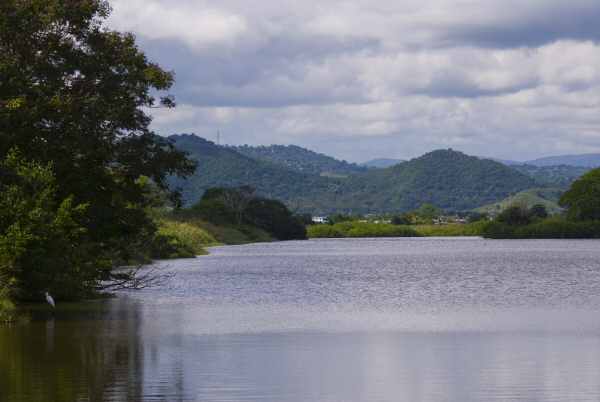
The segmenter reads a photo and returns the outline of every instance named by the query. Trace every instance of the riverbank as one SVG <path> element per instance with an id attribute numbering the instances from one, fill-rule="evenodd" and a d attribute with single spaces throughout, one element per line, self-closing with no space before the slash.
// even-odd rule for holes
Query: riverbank
<path id="1" fill-rule="evenodd" d="M 219 225 L 200 219 L 180 219 L 173 217 L 162 217 L 157 221 L 158 231 L 149 251 L 151 259 L 165 259 L 188 258 L 207 254 L 206 248 L 219 245 L 236 245 L 261 242 L 268 242 L 276 240 L 270 234 L 259 228 L 249 225 Z"/>
<path id="2" fill-rule="evenodd" d="M 488 222 L 478 222 L 467 224 L 425 225 L 397 225 L 382 223 L 376 223 L 352 221 L 338 223 L 333 225 L 312 225 L 307 228 L 307 233 L 309 238 L 334 238 L 357 237 L 440 237 L 463 236 L 481 236 L 484 228 Z"/>

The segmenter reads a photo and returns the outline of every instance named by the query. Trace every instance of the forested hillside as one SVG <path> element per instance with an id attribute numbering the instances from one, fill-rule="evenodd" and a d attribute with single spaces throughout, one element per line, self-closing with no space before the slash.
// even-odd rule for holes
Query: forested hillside
<path id="1" fill-rule="evenodd" d="M 173 180 L 173 184 L 182 187 L 185 201 L 189 204 L 197 201 L 208 187 L 234 187 L 249 185 L 257 189 L 258 194 L 282 200 L 296 211 L 327 214 L 336 212 L 355 213 L 399 212 L 414 209 L 426 202 L 447 210 L 467 210 L 498 201 L 523 190 L 540 186 L 535 180 L 503 164 L 470 156 L 451 150 L 434 151 L 423 156 L 385 169 L 371 169 L 340 179 L 299 172 L 286 167 L 281 163 L 275 163 L 249 157 L 230 147 L 223 147 L 192 135 L 176 135 L 170 137 L 178 149 L 188 152 L 192 158 L 198 161 L 198 169 L 194 176 L 186 180 Z"/>
<path id="2" fill-rule="evenodd" d="M 413 209 L 424 203 L 429 203 L 444 209 L 459 210 L 467 210 L 502 199 L 511 194 L 536 186 L 536 182 L 531 178 L 500 163 L 467 155 L 451 150 L 438 150 L 386 169 L 375 169 L 348 179 L 340 190 L 341 196 L 335 204 L 339 207 L 350 208 L 357 212 L 367 212 L 380 211 L 389 212 Z"/>
<path id="3" fill-rule="evenodd" d="M 186 180 L 172 178 L 172 186 L 181 188 L 184 203 L 188 205 L 197 202 L 208 188 L 219 187 L 236 187 L 248 185 L 256 189 L 258 193 L 264 196 L 281 200 L 285 202 L 294 209 L 301 205 L 305 209 L 320 209 L 325 207 L 319 204 L 322 194 L 326 194 L 339 185 L 337 180 L 313 174 L 300 173 L 273 163 L 255 159 L 243 155 L 232 148 L 220 146 L 194 135 L 183 134 L 170 136 L 176 147 L 189 153 L 190 158 L 198 162 L 198 167 L 195 174 Z"/>
<path id="4" fill-rule="evenodd" d="M 542 186 L 554 187 L 566 189 L 578 178 L 591 169 L 587 167 L 583 167 L 563 165 L 549 166 L 538 166 L 527 164 L 510 166 L 514 169 L 533 178 Z"/>
<path id="5" fill-rule="evenodd" d="M 363 163 L 360 165 L 370 168 L 385 168 L 393 166 L 400 163 L 404 162 L 404 160 L 397 159 L 383 158 L 376 158 L 378 159 L 373 159 Z"/>
<path id="6" fill-rule="evenodd" d="M 253 159 L 271 162 L 302 173 L 327 176 L 345 176 L 356 173 L 366 171 L 366 168 L 359 165 L 338 160 L 332 157 L 319 153 L 294 145 L 281 145 L 259 146 L 255 147 L 244 145 L 245 146 L 230 147 L 234 150 Z"/>

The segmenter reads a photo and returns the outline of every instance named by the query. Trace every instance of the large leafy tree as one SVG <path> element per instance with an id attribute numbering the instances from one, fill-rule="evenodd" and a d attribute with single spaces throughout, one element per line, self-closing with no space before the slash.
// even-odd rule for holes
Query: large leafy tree
<path id="1" fill-rule="evenodd" d="M 83 222 L 88 237 L 102 253 L 112 253 L 115 259 L 131 257 L 132 250 L 152 235 L 154 228 L 146 210 L 153 200 L 140 183 L 140 178 L 149 178 L 155 187 L 168 192 L 167 177 L 171 175 L 185 176 L 193 172 L 195 165 L 165 139 L 156 135 L 148 128 L 152 118 L 147 114 L 148 107 L 174 107 L 172 97 L 156 95 L 168 90 L 173 83 L 174 75 L 151 62 L 137 46 L 133 34 L 112 31 L 103 24 L 111 10 L 105 0 L 2 0 L 0 4 L 0 159 L 4 159 L 11 149 L 17 149 L 25 160 L 51 165 L 56 179 L 56 199 L 61 200 L 71 197 L 74 205 L 87 205 Z M 178 194 L 170 192 L 174 201 Z"/>
<path id="2" fill-rule="evenodd" d="M 568 191 L 564 193 L 560 200 L 560 205 L 567 208 L 567 217 L 572 220 L 580 221 L 593 220 L 600 220 L 600 169 L 595 169 L 590 171 L 574 182 Z"/>

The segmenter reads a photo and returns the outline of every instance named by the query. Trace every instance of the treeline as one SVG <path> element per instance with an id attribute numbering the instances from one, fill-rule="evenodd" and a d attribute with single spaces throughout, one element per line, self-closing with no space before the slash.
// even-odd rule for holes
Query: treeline
<path id="1" fill-rule="evenodd" d="M 151 117 L 144 111 L 153 107 L 171 108 L 175 102 L 166 92 L 173 84 L 173 75 L 147 59 L 137 46 L 133 35 L 110 30 L 104 23 L 110 12 L 109 4 L 103 0 L 68 2 L 57 0 L 5 0 L 0 4 L 0 309 L 6 312 L 12 300 L 42 300 L 46 290 L 59 300 L 87 297 L 98 291 L 120 285 L 127 287 L 140 284 L 135 271 L 114 271 L 123 263 L 144 259 L 159 230 L 151 211 L 167 203 L 178 206 L 178 193 L 169 189 L 167 177 L 191 175 L 197 165 L 170 142 L 150 130 Z"/>
<path id="2" fill-rule="evenodd" d="M 275 240 L 291 240 L 306 239 L 306 229 L 301 218 L 296 216 L 280 201 L 259 196 L 254 189 L 248 186 L 243 186 L 236 188 L 214 188 L 207 190 L 199 202 L 189 208 L 176 211 L 171 215 L 175 219 L 189 222 L 202 221 L 223 227 L 231 227 L 247 233 L 259 229 Z M 227 239 L 222 239 L 227 243 Z"/>
<path id="3" fill-rule="evenodd" d="M 561 196 L 559 204 L 567 210 L 565 214 L 549 217 L 543 205 L 538 205 L 528 208 L 516 205 L 508 208 L 496 217 L 494 221 L 484 227 L 482 235 L 489 238 L 600 238 L 600 168 L 590 171 L 574 182 L 568 191 Z"/>

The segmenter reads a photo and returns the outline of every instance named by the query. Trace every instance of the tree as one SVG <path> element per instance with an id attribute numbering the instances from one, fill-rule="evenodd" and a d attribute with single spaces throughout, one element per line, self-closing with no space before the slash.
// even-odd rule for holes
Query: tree
<path id="1" fill-rule="evenodd" d="M 536 219 L 544 219 L 548 217 L 549 216 L 548 212 L 546 208 L 543 204 L 534 204 L 529 210 L 529 214 L 531 218 Z"/>
<path id="2" fill-rule="evenodd" d="M 412 223 L 411 215 L 410 214 L 404 213 L 404 214 L 392 216 L 391 223 L 395 225 L 411 225 Z"/>
<path id="3" fill-rule="evenodd" d="M 233 189 L 223 189 L 220 194 L 219 199 L 226 208 L 234 214 L 237 225 L 242 224 L 244 216 L 244 213 L 250 203 L 254 199 L 255 191 L 251 186 L 243 186 Z"/>
<path id="4" fill-rule="evenodd" d="M 87 233 L 81 222 L 87 206 L 74 204 L 72 197 L 61 199 L 56 199 L 56 182 L 50 165 L 45 166 L 38 163 L 24 161 L 18 152 L 13 150 L 0 165 L 0 275 L 8 286 L 10 296 L 25 299 L 39 298 L 45 289 L 60 298 L 82 296 L 89 290 L 89 283 L 95 284 L 103 265 L 100 256 L 94 254 L 86 242 Z"/>
<path id="5" fill-rule="evenodd" d="M 262 198 L 253 198 L 244 211 L 244 218 L 246 222 L 265 230 L 279 240 L 306 239 L 307 235 L 305 226 L 301 223 L 299 219 L 293 215 L 285 205 L 279 201 Z"/>
<path id="6" fill-rule="evenodd" d="M 529 210 L 524 207 L 520 205 L 514 205 L 509 207 L 504 210 L 498 215 L 496 219 L 498 222 L 513 226 L 522 225 L 526 225 L 531 223 L 531 216 Z"/>
<path id="7" fill-rule="evenodd" d="M 567 208 L 567 218 L 575 221 L 600 220 L 600 169 L 595 169 L 590 171 L 574 182 L 568 191 L 563 194 L 559 202 L 561 206 Z"/>
<path id="8" fill-rule="evenodd" d="M 152 118 L 144 112 L 144 107 L 174 107 L 173 99 L 166 94 L 158 100 L 151 94 L 170 89 L 174 76 L 148 60 L 138 48 L 133 34 L 114 32 L 103 25 L 111 10 L 105 0 L 5 0 L 0 3 L 0 159 L 8 155 L 9 149 L 18 148 L 25 160 L 53 166 L 56 200 L 71 200 L 72 205 L 87 205 L 80 220 L 88 242 L 98 248 L 98 252 L 113 259 L 113 265 L 129 258 L 153 235 L 155 228 L 146 211 L 153 201 L 144 187 L 139 184 L 140 177 L 146 176 L 161 190 L 169 192 L 171 201 L 177 202 L 178 194 L 168 189 L 167 179 L 170 175 L 183 176 L 191 174 L 196 165 L 167 140 L 158 136 L 148 128 Z"/>

